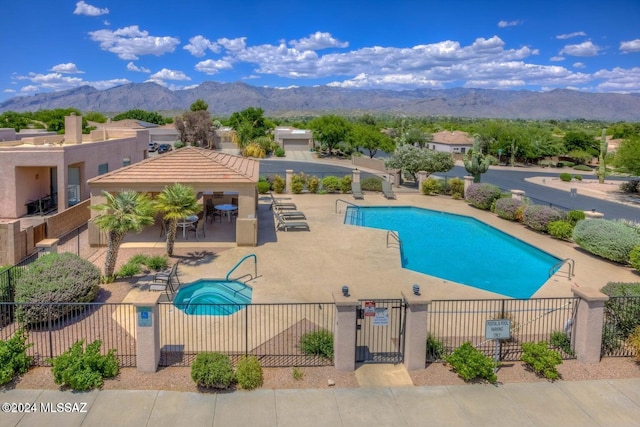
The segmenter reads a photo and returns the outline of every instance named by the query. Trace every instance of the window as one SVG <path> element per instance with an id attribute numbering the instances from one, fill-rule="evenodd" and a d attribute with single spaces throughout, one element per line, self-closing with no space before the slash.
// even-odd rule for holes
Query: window
<path id="1" fill-rule="evenodd" d="M 131 163 L 131 159 L 128 157 L 127 157 L 123 159 L 123 167 L 129 166 Z"/>
<path id="2" fill-rule="evenodd" d="M 100 164 L 98 167 L 98 175 L 100 175 L 108 173 L 109 170 L 108 163 L 103 163 L 105 164 Z"/>

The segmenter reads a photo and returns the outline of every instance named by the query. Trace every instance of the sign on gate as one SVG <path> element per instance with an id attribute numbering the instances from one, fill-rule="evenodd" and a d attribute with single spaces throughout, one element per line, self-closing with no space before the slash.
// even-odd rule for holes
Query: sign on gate
<path id="1" fill-rule="evenodd" d="M 375 308 L 375 315 L 373 321 L 373 325 L 376 326 L 388 326 L 389 322 L 388 309 L 386 308 Z"/>
<path id="2" fill-rule="evenodd" d="M 510 319 L 498 319 L 496 320 L 486 320 L 485 327 L 485 339 L 509 339 L 511 335 L 510 326 Z"/>
<path id="3" fill-rule="evenodd" d="M 365 302 L 364 315 L 366 317 L 373 317 L 375 316 L 375 312 L 376 304 L 374 301 L 367 301 Z"/>

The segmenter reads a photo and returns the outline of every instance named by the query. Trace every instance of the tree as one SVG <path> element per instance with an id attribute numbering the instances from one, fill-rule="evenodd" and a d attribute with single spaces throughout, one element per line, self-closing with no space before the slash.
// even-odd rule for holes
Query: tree
<path id="1" fill-rule="evenodd" d="M 163 220 L 168 222 L 166 238 L 167 255 L 172 256 L 173 252 L 178 221 L 191 215 L 195 215 L 201 211 L 202 206 L 198 204 L 196 194 L 192 188 L 178 183 L 165 187 L 163 191 L 158 195 L 154 203 L 155 209 L 163 214 Z"/>
<path id="2" fill-rule="evenodd" d="M 380 150 L 387 152 L 392 152 L 394 145 L 390 137 L 384 134 L 378 129 L 370 125 L 356 123 L 353 126 L 348 138 L 349 140 L 349 144 L 357 151 L 361 148 L 368 150 L 370 158 L 373 158 L 377 153 Z"/>
<path id="3" fill-rule="evenodd" d="M 121 120 L 130 119 L 139 120 L 154 124 L 163 125 L 170 121 L 159 114 L 155 112 L 149 112 L 144 110 L 138 109 L 133 109 L 117 115 L 113 117 L 112 121 L 117 121 Z"/>
<path id="4" fill-rule="evenodd" d="M 215 130 L 208 111 L 204 110 L 193 111 L 185 112 L 182 117 L 176 117 L 173 124 L 180 135 L 180 140 L 193 146 L 200 146 L 213 149 L 213 139 Z"/>
<path id="5" fill-rule="evenodd" d="M 568 131 L 563 138 L 565 147 L 567 152 L 578 150 L 586 151 L 592 155 L 597 155 L 599 148 L 595 138 L 591 135 L 583 131 Z"/>
<path id="6" fill-rule="evenodd" d="M 433 141 L 433 137 L 432 134 L 426 132 L 421 129 L 416 127 L 412 127 L 406 131 L 404 139 L 405 143 L 409 144 L 414 145 L 421 148 L 426 148 L 429 143 Z"/>
<path id="7" fill-rule="evenodd" d="M 101 194 L 106 198 L 106 203 L 90 206 L 101 213 L 93 220 L 99 228 L 107 234 L 107 248 L 104 272 L 105 277 L 112 278 L 114 273 L 119 248 L 125 235 L 131 231 L 140 232 L 145 227 L 154 223 L 153 212 L 153 206 L 148 195 L 126 190 L 114 195 L 105 191 Z"/>
<path id="8" fill-rule="evenodd" d="M 102 113 L 96 112 L 89 112 L 83 115 L 83 119 L 85 119 L 89 121 L 100 123 L 106 123 L 107 119 Z"/>
<path id="9" fill-rule="evenodd" d="M 242 132 L 245 132 L 244 138 L 249 141 L 259 137 L 268 135 L 275 126 L 273 122 L 264 117 L 264 110 L 260 108 L 250 107 L 239 112 L 234 112 L 226 123 L 238 133 L 242 127 Z"/>
<path id="10" fill-rule="evenodd" d="M 326 115 L 314 119 L 309 122 L 309 128 L 313 131 L 314 139 L 320 143 L 322 147 L 328 149 L 330 156 L 332 150 L 340 143 L 348 140 L 352 126 L 344 118 L 334 115 Z"/>
<path id="11" fill-rule="evenodd" d="M 415 147 L 411 145 L 406 144 L 397 147 L 391 157 L 384 162 L 387 169 L 400 169 L 404 172 L 409 174 L 417 182 L 417 172 L 424 171 L 429 175 L 436 172 L 446 172 L 454 168 L 455 162 L 450 153 L 442 152 Z"/>
<path id="12" fill-rule="evenodd" d="M 619 168 L 624 172 L 628 173 L 634 176 L 640 176 L 640 136 L 636 136 L 622 141 L 617 150 L 614 159 L 614 165 Z"/>
<path id="13" fill-rule="evenodd" d="M 190 109 L 192 112 L 201 111 L 207 111 L 208 109 L 208 104 L 202 99 L 198 99 L 193 103 L 191 104 Z"/>

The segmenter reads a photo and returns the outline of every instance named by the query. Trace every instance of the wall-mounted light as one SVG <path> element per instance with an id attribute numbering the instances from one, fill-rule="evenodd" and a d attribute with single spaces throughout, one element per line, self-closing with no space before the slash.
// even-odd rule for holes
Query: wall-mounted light
<path id="1" fill-rule="evenodd" d="M 414 284 L 412 287 L 414 296 L 415 295 L 418 296 L 420 295 L 420 286 L 418 284 Z"/>
<path id="2" fill-rule="evenodd" d="M 349 287 L 346 285 L 345 284 L 342 288 L 342 293 L 344 297 L 349 297 Z"/>

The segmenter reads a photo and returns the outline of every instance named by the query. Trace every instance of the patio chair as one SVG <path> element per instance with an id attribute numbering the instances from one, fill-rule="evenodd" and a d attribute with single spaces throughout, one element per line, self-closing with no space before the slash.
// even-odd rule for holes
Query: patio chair
<path id="1" fill-rule="evenodd" d="M 306 220 L 306 216 L 303 212 L 299 211 L 287 210 L 280 210 L 276 208 L 276 212 L 285 220 Z"/>
<path id="2" fill-rule="evenodd" d="M 172 278 L 164 282 L 157 282 L 151 283 L 149 287 L 149 291 L 164 291 L 166 294 L 170 302 L 172 299 L 172 295 L 175 294 L 176 290 L 173 286 Z"/>
<path id="3" fill-rule="evenodd" d="M 274 216 L 276 220 L 276 229 L 285 231 L 294 230 L 305 230 L 310 231 L 310 228 L 307 222 L 303 221 L 296 221 L 286 220 L 282 217 L 278 213 L 274 211 Z"/>
<path id="4" fill-rule="evenodd" d="M 364 199 L 364 196 L 361 189 L 360 182 L 352 182 L 351 184 L 352 196 L 356 199 L 360 199 L 358 200 Z"/>
<path id="5" fill-rule="evenodd" d="M 200 234 L 204 238 L 206 238 L 205 229 L 205 225 L 206 221 L 202 219 L 199 219 L 195 224 L 187 230 L 187 241 L 190 232 L 194 233 L 197 241 L 199 241 L 198 237 Z"/>
<path id="6" fill-rule="evenodd" d="M 393 191 L 391 187 L 391 185 L 388 181 L 383 179 L 382 182 L 382 191 L 385 198 L 390 199 L 396 199 L 396 196 Z"/>
<path id="7" fill-rule="evenodd" d="M 271 197 L 272 201 L 271 209 L 272 208 L 276 208 L 280 210 L 296 210 L 297 206 L 293 203 L 289 202 L 282 202 L 280 199 L 273 196 L 273 193 L 269 193 Z"/>
<path id="8" fill-rule="evenodd" d="M 166 283 L 172 289 L 173 280 L 174 276 L 177 281 L 179 286 L 181 285 L 178 275 L 178 265 L 180 261 L 176 261 L 173 265 L 170 270 L 156 273 L 153 279 L 154 284 L 159 282 L 160 283 Z"/>

